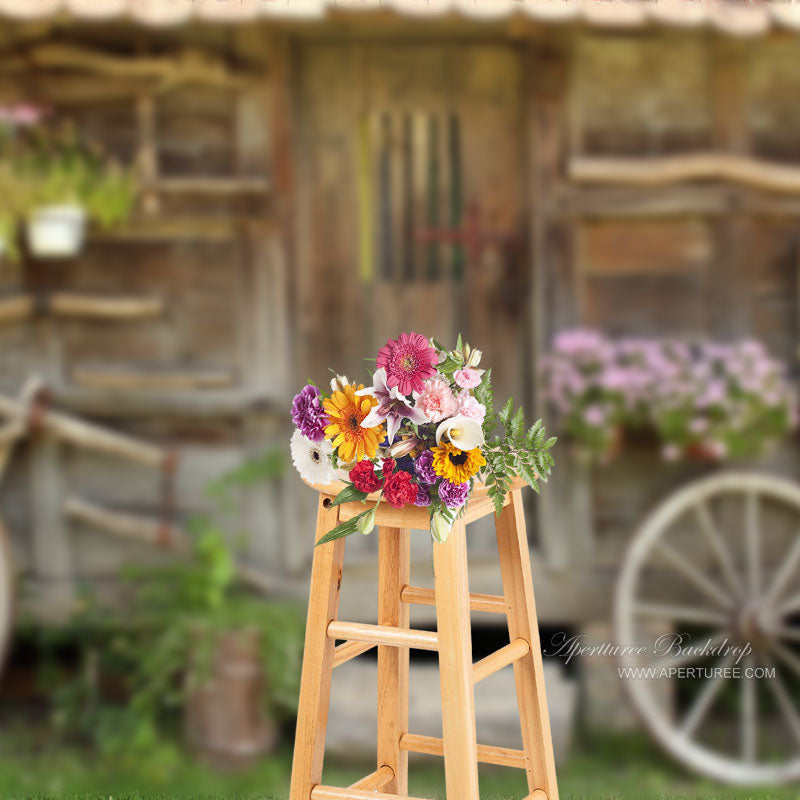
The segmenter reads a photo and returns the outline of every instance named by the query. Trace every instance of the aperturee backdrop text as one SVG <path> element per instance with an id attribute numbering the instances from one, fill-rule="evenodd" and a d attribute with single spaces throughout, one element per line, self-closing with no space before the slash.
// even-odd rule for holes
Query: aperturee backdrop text
<path id="1" fill-rule="evenodd" d="M 348 484 L 335 498 L 334 504 L 364 500 L 373 492 L 396 509 L 410 504 L 430 508 L 430 530 L 435 541 L 445 541 L 456 519 L 464 511 L 477 479 L 484 482 L 498 514 L 513 477 L 520 476 L 538 492 L 538 480 L 545 480 L 554 462 L 549 451 L 556 439 L 547 437 L 540 420 L 526 430 L 523 410 L 510 397 L 499 412 L 495 412 L 490 370 L 480 369 L 481 352 L 462 342 L 460 335 L 455 349 L 449 351 L 433 339 L 411 332 L 389 341 L 378 351 L 371 386 L 352 383 L 338 374 L 331 382 L 330 392 L 310 383 L 293 399 L 292 416 L 296 428 L 291 441 L 292 461 L 305 481 L 322 486 L 341 479 Z M 375 509 L 371 507 L 321 537 L 318 545 L 357 531 L 368 535 L 374 527 Z"/>

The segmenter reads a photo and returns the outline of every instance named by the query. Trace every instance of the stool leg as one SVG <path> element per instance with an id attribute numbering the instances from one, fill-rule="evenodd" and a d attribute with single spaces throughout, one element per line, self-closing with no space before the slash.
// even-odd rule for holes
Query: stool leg
<path id="1" fill-rule="evenodd" d="M 520 489 L 512 493 L 511 501 L 496 519 L 496 531 L 510 639 L 523 638 L 530 643 L 530 653 L 513 664 L 518 701 L 529 791 L 544 790 L 548 800 L 558 800 L 558 793 L 548 711 L 546 700 L 542 659 L 523 506 Z"/>
<path id="2" fill-rule="evenodd" d="M 447 800 L 479 800 L 476 731 L 472 669 L 472 652 L 465 524 L 457 520 L 445 544 L 433 543 L 433 552 L 442 710 L 443 744 Z"/>
<path id="3" fill-rule="evenodd" d="M 321 781 L 335 642 L 327 637 L 328 624 L 337 617 L 345 539 L 342 538 L 314 549 L 306 631 L 289 800 L 309 800 L 313 786 Z M 327 509 L 324 505 L 325 497 L 320 495 L 315 541 L 335 527 L 338 521 L 338 507 Z"/>
<path id="4" fill-rule="evenodd" d="M 408 711 L 409 649 L 390 646 L 378 646 L 377 767 L 390 766 L 395 774 L 395 778 L 383 791 L 387 793 L 408 795 L 408 753 L 399 748 L 400 737 L 408 731 Z M 403 628 L 409 628 L 409 606 L 400 599 L 402 588 L 410 582 L 410 529 L 380 527 L 379 532 L 379 593 L 378 624 Z"/>

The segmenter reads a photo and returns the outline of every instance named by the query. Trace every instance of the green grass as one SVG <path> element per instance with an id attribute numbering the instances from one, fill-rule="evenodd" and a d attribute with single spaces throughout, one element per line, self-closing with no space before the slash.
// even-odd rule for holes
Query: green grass
<path id="1" fill-rule="evenodd" d="M 168 748 L 149 758 L 101 758 L 74 747 L 55 747 L 39 743 L 28 727 L 5 726 L 0 737 L 0 799 L 9 800 L 190 800 L 287 800 L 291 754 L 287 747 L 243 772 L 221 773 L 199 764 Z M 744 790 L 724 788 L 685 773 L 664 757 L 644 736 L 612 736 L 584 743 L 558 772 L 562 800 L 711 800 L 797 800 L 797 787 L 777 790 Z M 527 794 L 523 773 L 517 770 L 482 766 L 481 771 L 481 800 L 514 800 Z M 416 797 L 442 798 L 444 786 L 440 759 L 426 758 L 411 763 L 409 793 Z M 371 771 L 371 765 L 346 765 L 329 758 L 323 781 L 344 787 Z"/>
<path id="2" fill-rule="evenodd" d="M 220 773 L 182 758 L 159 757 L 140 761 L 133 759 L 100 759 L 75 748 L 37 747 L 29 741 L 22 747 L 22 739 L 6 728 L 0 747 L 0 797 L 4 800 L 166 800 L 285 800 L 288 795 L 290 752 L 286 749 L 265 759 L 252 769 L 236 773 Z M 717 786 L 684 773 L 663 757 L 644 737 L 614 737 L 587 743 L 558 771 L 562 800 L 670 800 L 675 797 L 696 800 L 797 800 L 798 788 L 775 790 L 735 790 Z M 511 800 L 526 795 L 523 775 L 519 771 L 500 768 L 481 768 L 482 800 Z M 421 797 L 442 797 L 443 778 L 439 759 L 426 759 L 411 763 L 410 794 Z M 371 770 L 370 765 L 329 764 L 323 780 L 334 785 L 347 785 Z"/>

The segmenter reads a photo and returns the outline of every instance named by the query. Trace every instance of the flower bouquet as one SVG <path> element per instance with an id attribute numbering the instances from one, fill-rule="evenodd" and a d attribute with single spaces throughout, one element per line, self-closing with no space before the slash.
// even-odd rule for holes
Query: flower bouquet
<path id="1" fill-rule="evenodd" d="M 554 462 L 550 451 L 556 438 L 548 438 L 540 420 L 526 430 L 523 409 L 510 398 L 499 412 L 495 411 L 490 370 L 479 369 L 482 352 L 462 342 L 460 335 L 455 349 L 449 350 L 434 340 L 413 332 L 391 339 L 378 351 L 371 385 L 350 383 L 345 376 L 335 376 L 328 392 L 310 382 L 293 400 L 292 415 L 296 428 L 291 441 L 292 461 L 306 482 L 322 487 L 340 479 L 346 482 L 333 504 L 365 500 L 373 493 L 396 509 L 411 505 L 430 508 L 430 532 L 435 541 L 444 542 L 480 481 L 499 514 L 513 479 L 518 476 L 538 492 L 538 480 L 546 480 Z M 335 528 L 319 540 L 318 545 L 354 533 L 370 534 L 375 525 L 375 507 L 371 507 Z"/>

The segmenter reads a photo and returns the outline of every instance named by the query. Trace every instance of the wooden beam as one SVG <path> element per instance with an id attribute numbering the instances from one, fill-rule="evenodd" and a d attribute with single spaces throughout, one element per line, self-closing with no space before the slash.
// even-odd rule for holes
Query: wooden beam
<path id="1" fill-rule="evenodd" d="M 505 600 L 503 596 L 475 593 L 470 593 L 470 606 L 471 610 L 490 613 L 505 614 L 506 610 Z M 435 606 L 435 590 L 416 586 L 406 585 L 401 589 L 401 600 L 406 603 L 431 606 Z"/>
<path id="2" fill-rule="evenodd" d="M 365 791 L 381 791 L 385 789 L 387 785 L 394 780 L 395 774 L 391 767 L 387 765 L 383 765 L 376 770 L 353 784 L 347 788 Z"/>
<path id="3" fill-rule="evenodd" d="M 162 90 L 184 83 L 200 83 L 207 86 L 234 87 L 243 85 L 247 82 L 245 76 L 233 74 L 226 64 L 219 59 L 209 56 L 207 52 L 186 49 L 176 56 L 147 56 L 125 57 L 99 50 L 75 45 L 58 43 L 47 43 L 27 48 L 25 56 L 29 63 L 42 68 L 69 69 L 90 72 L 116 79 L 149 80 L 159 84 Z"/>
<path id="4" fill-rule="evenodd" d="M 188 553 L 191 549 L 189 540 L 183 532 L 171 526 L 166 526 L 162 521 L 143 515 L 108 509 L 76 496 L 70 496 L 64 501 L 63 508 L 64 514 L 71 519 L 119 537 L 136 540 L 149 544 L 173 548 L 181 552 Z"/>
<path id="5" fill-rule="evenodd" d="M 7 296 L 0 298 L 0 323 L 16 322 L 32 316 L 35 306 L 34 300 L 31 295 L 19 293 L 15 295 Z"/>
<path id="6" fill-rule="evenodd" d="M 509 748 L 478 744 L 477 749 L 478 762 L 518 768 L 525 768 L 525 755 L 523 751 Z M 443 745 L 441 738 L 408 733 L 401 737 L 400 744 L 401 749 L 423 754 L 443 756 L 444 752 Z"/>
<path id="7" fill-rule="evenodd" d="M 270 191 L 270 182 L 265 176 L 236 176 L 222 177 L 208 176 L 160 177 L 153 181 L 144 183 L 144 189 L 163 193 L 226 196 L 252 194 L 267 195 Z"/>
<path id="8" fill-rule="evenodd" d="M 372 649 L 377 645 L 368 642 L 350 641 L 346 641 L 335 648 L 334 652 L 333 667 L 335 668 Z"/>
<path id="9" fill-rule="evenodd" d="M 724 183 L 702 184 L 679 183 L 662 186 L 655 192 L 651 187 L 611 185 L 583 185 L 561 183 L 553 193 L 558 215 L 575 219 L 642 218 L 694 216 L 725 216 L 733 212 L 757 216 L 800 216 L 800 195 L 770 193 L 737 184 Z"/>
<path id="10" fill-rule="evenodd" d="M 386 645 L 435 651 L 438 650 L 438 636 L 436 632 L 395 627 L 333 620 L 327 627 L 327 635 L 329 639 L 353 640 L 378 645 Z"/>
<path id="11" fill-rule="evenodd" d="M 530 650 L 530 644 L 523 638 L 516 638 L 512 642 L 473 664 L 473 682 L 478 683 L 506 666 L 513 663 L 528 654 Z"/>
<path id="12" fill-rule="evenodd" d="M 688 154 L 631 158 L 579 156 L 570 159 L 568 175 L 574 182 L 590 184 L 607 184 L 655 187 L 696 180 L 717 180 L 733 182 L 764 190 L 792 194 L 800 194 L 800 168 L 743 155 L 720 152 L 701 152 Z"/>
<path id="13" fill-rule="evenodd" d="M 39 419 L 47 434 L 75 445 L 104 452 L 148 466 L 162 468 L 169 460 L 170 456 L 165 450 L 86 422 L 57 411 L 45 410 Z M 29 418 L 29 409 L 26 403 L 0 394 L 0 416 L 25 420 Z"/>
<path id="14" fill-rule="evenodd" d="M 233 386 L 235 382 L 234 374 L 229 370 L 206 369 L 200 370 L 151 370 L 127 368 L 123 367 L 79 366 L 72 371 L 72 380 L 79 386 L 105 390 L 146 391 L 156 389 L 164 390 L 217 389 Z"/>
<path id="15" fill-rule="evenodd" d="M 159 297 L 111 296 L 94 295 L 71 292 L 57 292 L 49 296 L 46 302 L 47 307 L 55 316 L 122 319 L 136 319 L 157 316 L 163 313 L 164 307 L 163 299 Z"/>

